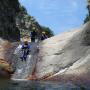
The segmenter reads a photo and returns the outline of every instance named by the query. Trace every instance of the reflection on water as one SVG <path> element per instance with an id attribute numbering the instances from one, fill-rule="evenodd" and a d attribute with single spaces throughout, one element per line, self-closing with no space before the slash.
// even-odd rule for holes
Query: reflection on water
<path id="1" fill-rule="evenodd" d="M 8 80 L 7 85 L 0 85 L 0 90 L 81 90 L 81 88 L 74 85 L 70 83 L 63 84 L 52 82 L 42 82 L 36 81 L 38 82 L 34 81 L 9 81 Z M 85 89 L 83 88 L 82 90 L 87 90 Z M 90 89 L 86 89 L 88 90 Z"/>

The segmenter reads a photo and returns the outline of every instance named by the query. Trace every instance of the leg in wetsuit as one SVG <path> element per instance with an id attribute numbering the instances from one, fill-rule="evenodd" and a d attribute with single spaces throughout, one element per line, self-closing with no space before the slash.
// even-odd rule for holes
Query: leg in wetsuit
<path id="1" fill-rule="evenodd" d="M 24 50 L 23 57 L 23 61 L 26 61 L 27 59 L 27 55 L 29 54 L 29 50 Z"/>
<path id="2" fill-rule="evenodd" d="M 31 37 L 31 42 L 35 42 L 35 37 Z"/>
<path id="3" fill-rule="evenodd" d="M 29 55 L 29 50 L 25 49 L 22 50 L 23 53 L 21 57 L 20 57 L 22 61 L 26 61 L 27 59 L 27 55 Z"/>

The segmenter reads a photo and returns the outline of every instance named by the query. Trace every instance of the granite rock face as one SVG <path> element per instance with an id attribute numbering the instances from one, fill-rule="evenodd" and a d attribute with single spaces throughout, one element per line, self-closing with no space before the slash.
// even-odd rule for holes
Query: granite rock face
<path id="1" fill-rule="evenodd" d="M 0 0 L 0 37 L 3 37 L 1 38 L 6 39 L 12 41 L 16 41 L 20 39 L 19 31 L 17 27 L 16 28 L 15 19 L 16 15 L 19 11 L 19 5 L 18 0 Z"/>
<path id="2" fill-rule="evenodd" d="M 18 60 L 18 62 L 17 66 L 16 71 L 12 78 L 15 79 L 25 79 L 32 80 L 30 79 L 45 80 L 50 80 L 63 81 L 67 82 L 65 81 L 73 82 L 77 84 L 82 84 L 84 85 L 89 84 L 90 86 L 90 22 L 77 29 L 71 31 L 65 32 L 57 36 L 55 36 L 39 43 L 40 44 L 31 43 L 31 46 L 33 46 L 30 54 L 28 57 L 27 61 L 22 65 L 20 60 Z M 20 47 L 18 47 L 16 55 L 17 54 L 18 57 L 18 55 Z M 38 52 L 36 52 L 37 50 L 38 49 Z M 38 48 L 36 48 L 37 46 Z"/>
<path id="3" fill-rule="evenodd" d="M 8 78 L 10 78 L 12 73 L 13 73 L 13 69 L 10 65 L 9 63 L 4 60 L 0 60 L 0 79 L 3 78 L 3 79 Z"/>
<path id="4" fill-rule="evenodd" d="M 16 43 L 12 43 L 6 40 L 0 39 L 0 78 L 10 78 L 11 75 L 14 71 L 15 62 L 17 58 L 13 55 L 15 49 L 17 45 Z M 16 46 L 15 47 L 15 45 L 16 45 Z"/>
<path id="5" fill-rule="evenodd" d="M 38 79 L 53 80 L 73 81 L 81 83 L 84 83 L 89 82 L 88 84 L 90 84 L 90 26 L 90 22 L 80 28 L 71 31 L 65 32 L 59 35 L 46 40 L 41 43 L 39 47 L 40 49 L 40 51 L 38 55 L 36 70 L 36 76 Z"/>
<path id="6" fill-rule="evenodd" d="M 13 52 L 15 48 L 15 45 L 17 44 L 13 44 L 9 41 L 19 41 L 20 39 L 20 34 L 18 28 L 16 26 L 16 17 L 19 11 L 19 5 L 18 0 L 0 0 L 0 79 L 2 74 L 2 76 L 9 77 L 10 75 L 10 73 L 8 73 L 13 71 L 10 69 L 7 70 L 7 68 L 11 68 L 13 66 L 9 65 L 12 64 L 13 58 Z"/>

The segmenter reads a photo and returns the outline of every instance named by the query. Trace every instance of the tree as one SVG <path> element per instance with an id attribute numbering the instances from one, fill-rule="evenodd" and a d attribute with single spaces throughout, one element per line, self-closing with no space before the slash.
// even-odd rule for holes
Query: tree
<path id="1" fill-rule="evenodd" d="M 22 12 L 25 14 L 27 14 L 27 11 L 24 6 L 19 5 L 19 10 L 20 14 Z"/>
<path id="2" fill-rule="evenodd" d="M 85 19 L 84 22 L 84 23 L 88 23 L 86 22 L 90 21 L 90 0 L 87 0 L 87 6 L 88 14 L 87 14 Z"/>
<path id="3" fill-rule="evenodd" d="M 45 32 L 48 37 L 50 37 L 54 36 L 54 35 L 53 31 L 49 28 L 44 26 L 41 26 L 42 30 L 42 32 Z"/>
<path id="4" fill-rule="evenodd" d="M 84 23 L 88 23 L 86 22 L 90 21 L 90 16 L 88 15 L 87 15 L 84 21 Z"/>
<path id="5" fill-rule="evenodd" d="M 16 19 L 16 24 L 18 28 L 20 31 L 21 37 L 26 36 L 24 35 L 29 35 L 30 33 L 30 31 L 35 30 L 37 31 L 38 36 L 40 36 L 44 30 L 45 33 L 46 31 L 47 36 L 50 37 L 54 35 L 51 29 L 47 27 L 42 26 L 38 23 L 34 17 L 28 14 L 26 9 L 22 6 L 19 6 L 20 10 L 18 15 Z"/>

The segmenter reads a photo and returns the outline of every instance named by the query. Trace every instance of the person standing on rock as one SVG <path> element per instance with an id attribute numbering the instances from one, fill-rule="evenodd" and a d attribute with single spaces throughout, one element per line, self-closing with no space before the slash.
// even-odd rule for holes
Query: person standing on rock
<path id="1" fill-rule="evenodd" d="M 26 61 L 27 59 L 28 54 L 29 55 L 30 50 L 30 46 L 28 42 L 29 41 L 24 41 L 24 43 L 21 48 L 22 53 L 21 57 L 20 57 L 22 61 Z"/>
<path id="2" fill-rule="evenodd" d="M 34 29 L 33 32 L 32 30 L 30 34 L 31 40 L 31 42 L 35 42 L 35 40 L 37 36 L 37 33 Z"/>

